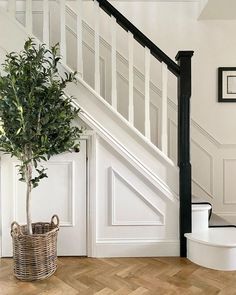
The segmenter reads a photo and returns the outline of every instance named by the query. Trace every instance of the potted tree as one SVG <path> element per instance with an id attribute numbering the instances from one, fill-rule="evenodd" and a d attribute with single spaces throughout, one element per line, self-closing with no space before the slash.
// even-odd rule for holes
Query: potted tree
<path id="1" fill-rule="evenodd" d="M 72 121 L 78 116 L 79 110 L 73 107 L 71 103 L 72 99 L 65 96 L 64 90 L 68 82 L 72 82 L 75 78 L 75 73 L 71 74 L 65 73 L 65 77 L 61 77 L 58 71 L 58 65 L 60 58 L 57 45 L 48 50 L 45 45 L 36 45 L 32 38 L 25 41 L 24 50 L 19 53 L 13 52 L 7 55 L 0 78 L 0 150 L 18 159 L 20 163 L 18 167 L 20 181 L 26 182 L 26 213 L 27 225 L 21 226 L 14 222 L 12 224 L 11 233 L 13 241 L 14 275 L 21 280 L 33 280 L 47 278 L 55 272 L 57 265 L 56 243 L 59 226 L 59 220 L 57 216 L 53 216 L 52 221 L 47 223 L 41 222 L 32 224 L 30 207 L 32 190 L 39 185 L 40 181 L 47 176 L 47 172 L 41 163 L 49 160 L 51 156 L 75 149 L 79 152 L 79 145 L 78 141 L 82 132 L 82 129 L 72 125 Z"/>

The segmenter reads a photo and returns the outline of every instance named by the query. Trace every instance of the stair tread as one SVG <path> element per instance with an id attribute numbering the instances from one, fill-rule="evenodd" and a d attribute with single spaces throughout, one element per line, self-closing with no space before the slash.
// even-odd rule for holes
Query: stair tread
<path id="1" fill-rule="evenodd" d="M 198 203 L 200 204 L 192 204 L 192 210 L 195 211 L 210 210 L 211 208 L 212 207 L 208 204 L 204 204 Z"/>
<path id="2" fill-rule="evenodd" d="M 210 228 L 206 230 L 198 232 L 185 234 L 185 237 L 190 240 L 198 242 L 203 244 L 207 244 L 212 246 L 225 247 L 236 247 L 236 228 L 227 227 L 225 228 Z"/>

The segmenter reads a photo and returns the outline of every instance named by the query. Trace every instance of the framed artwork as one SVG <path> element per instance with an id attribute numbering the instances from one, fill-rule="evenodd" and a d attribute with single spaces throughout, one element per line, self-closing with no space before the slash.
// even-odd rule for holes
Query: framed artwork
<path id="1" fill-rule="evenodd" d="M 221 102 L 236 102 L 236 67 L 222 67 L 218 68 L 218 101 Z"/>

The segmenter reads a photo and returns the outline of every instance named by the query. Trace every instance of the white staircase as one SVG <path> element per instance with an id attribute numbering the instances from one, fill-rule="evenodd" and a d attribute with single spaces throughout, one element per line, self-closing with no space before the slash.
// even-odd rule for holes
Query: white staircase
<path id="1" fill-rule="evenodd" d="M 101 54 L 100 50 L 101 34 L 98 22 L 95 22 L 92 35 L 94 42 L 88 47 L 84 40 L 92 37 L 83 35 L 82 19 L 85 17 L 82 13 L 82 0 L 75 1 L 76 7 L 69 7 L 70 2 L 38 1 L 27 0 L 26 7 L 19 1 L 3 1 L 4 7 L 0 11 L 0 25 L 6 27 L 6 33 L 0 36 L 1 56 L 3 62 L 6 52 L 21 50 L 28 36 L 33 36 L 36 42 L 43 42 L 48 45 L 53 45 L 56 41 L 60 41 L 60 52 L 63 57 L 60 72 L 69 71 L 73 68 L 77 70 L 77 83 L 69 85 L 67 89 L 67 95 L 75 97 L 74 104 L 81 109 L 80 117 L 89 130 L 86 136 L 88 143 L 88 170 L 89 176 L 88 199 L 88 256 L 98 257 L 131 256 L 179 256 L 179 228 L 178 169 L 168 155 L 168 136 L 163 136 L 158 146 L 154 145 L 151 139 L 150 124 L 150 71 L 149 64 L 151 56 L 146 48 L 145 61 L 146 75 L 145 79 L 144 124 L 143 133 L 138 129 L 136 123 L 138 111 L 134 91 L 132 96 L 132 89 L 135 82 L 134 71 L 134 64 L 129 63 L 129 94 L 127 95 L 128 117 L 122 115 L 119 109 L 120 100 L 117 94 L 119 90 L 116 74 L 116 58 L 118 54 L 115 39 L 115 30 L 111 31 L 113 35 L 112 50 L 112 63 L 106 66 L 111 67 L 112 85 L 110 102 L 103 94 L 103 78 L 101 71 Z M 162 124 L 163 134 L 167 131 L 167 105 L 163 104 L 162 110 L 163 114 Z M 129 33 L 129 49 L 131 62 L 134 51 L 134 38 Z M 97 17 L 103 13 L 96 2 L 91 1 L 92 9 Z M 68 44 L 68 33 L 71 27 L 76 29 L 76 38 Z M 163 81 L 166 89 L 168 68 L 163 63 Z M 36 9 L 41 11 L 42 22 L 38 21 L 34 13 Z M 83 48 L 88 48 L 93 54 L 92 62 L 86 56 L 87 52 Z M 163 94 L 163 99 L 167 100 L 167 89 Z M 112 26 L 118 26 L 111 17 Z M 73 17 L 71 21 L 70 13 L 73 9 Z M 75 45 L 71 55 L 71 44 Z M 39 38 L 34 37 L 38 31 Z M 9 38 L 10 34 L 17 37 Z M 88 76 L 87 68 L 91 69 Z M 54 22 L 58 17 L 59 23 Z M 122 196 L 118 197 L 121 190 Z M 3 223 L 8 224 L 10 220 Z"/>

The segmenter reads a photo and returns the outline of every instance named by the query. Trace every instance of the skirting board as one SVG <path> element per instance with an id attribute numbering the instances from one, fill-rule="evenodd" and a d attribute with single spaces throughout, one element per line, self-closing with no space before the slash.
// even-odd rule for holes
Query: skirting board
<path id="1" fill-rule="evenodd" d="M 96 242 L 95 251 L 95 257 L 99 258 L 104 257 L 149 257 L 172 256 L 180 256 L 179 249 L 180 245 L 179 240 L 149 241 L 141 240 L 118 240 L 120 241 L 114 240 L 101 240 Z"/>

